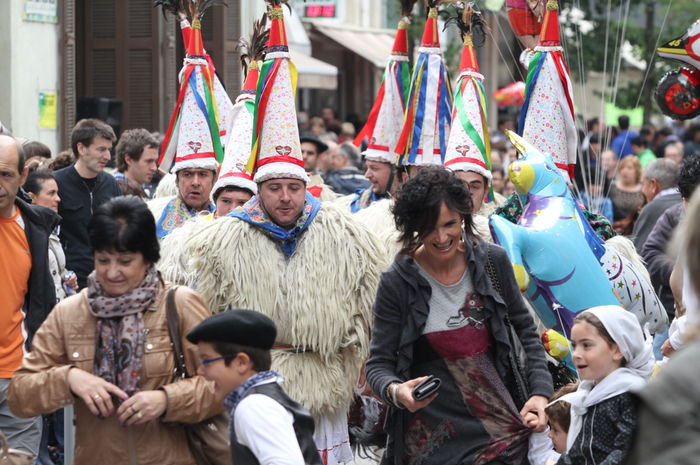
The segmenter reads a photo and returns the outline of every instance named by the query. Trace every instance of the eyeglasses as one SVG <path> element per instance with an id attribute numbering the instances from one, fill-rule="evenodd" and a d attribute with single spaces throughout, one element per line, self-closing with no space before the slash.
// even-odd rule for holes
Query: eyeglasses
<path id="1" fill-rule="evenodd" d="M 205 370 L 207 367 L 207 365 L 213 362 L 220 360 L 236 357 L 239 354 L 237 353 L 233 354 L 227 355 L 221 357 L 205 360 L 201 359 L 201 357 L 199 360 L 201 365 Z"/>

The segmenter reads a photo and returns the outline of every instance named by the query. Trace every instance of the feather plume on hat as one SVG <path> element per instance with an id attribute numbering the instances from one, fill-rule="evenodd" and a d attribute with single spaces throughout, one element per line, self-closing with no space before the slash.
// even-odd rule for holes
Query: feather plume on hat
<path id="1" fill-rule="evenodd" d="M 189 168 L 201 168 L 217 170 L 224 156 L 222 140 L 226 135 L 226 117 L 234 106 L 216 75 L 214 64 L 204 49 L 201 32 L 201 18 L 209 7 L 216 5 L 228 6 L 223 0 L 156 0 L 155 5 L 163 8 L 163 14 L 170 12 L 180 19 L 187 55 L 184 66 L 180 74 L 180 90 L 176 107 L 164 139 L 158 163 L 161 171 L 177 171 Z M 192 19 L 191 28 L 186 16 Z"/>

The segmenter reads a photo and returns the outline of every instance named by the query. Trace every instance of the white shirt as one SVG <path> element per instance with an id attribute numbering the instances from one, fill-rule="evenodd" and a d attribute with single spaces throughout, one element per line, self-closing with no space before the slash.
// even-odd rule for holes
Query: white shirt
<path id="1" fill-rule="evenodd" d="M 243 399 L 238 405 L 234 413 L 234 425 L 236 437 L 238 443 L 249 448 L 261 465 L 305 465 L 304 459 L 293 427 L 294 421 L 293 414 L 287 410 L 278 402 L 264 394 L 251 394 Z"/>

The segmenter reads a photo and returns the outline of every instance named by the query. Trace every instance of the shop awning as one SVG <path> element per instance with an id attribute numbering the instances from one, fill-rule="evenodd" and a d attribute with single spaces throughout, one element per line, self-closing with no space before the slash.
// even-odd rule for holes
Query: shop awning
<path id="1" fill-rule="evenodd" d="M 369 32 L 323 26 L 315 26 L 314 29 L 351 51 L 369 61 L 379 68 L 385 68 L 392 50 L 394 39 L 392 35 L 382 32 Z"/>
<path id="2" fill-rule="evenodd" d="M 329 89 L 333 90 L 337 88 L 337 79 L 338 69 L 334 66 L 317 59 L 301 53 L 292 51 L 291 56 L 292 61 L 296 67 L 298 74 L 297 88 L 325 89 Z"/>

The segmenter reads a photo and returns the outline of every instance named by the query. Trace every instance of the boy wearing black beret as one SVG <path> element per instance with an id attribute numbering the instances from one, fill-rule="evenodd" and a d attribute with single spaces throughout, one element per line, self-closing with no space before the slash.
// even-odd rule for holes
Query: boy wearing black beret
<path id="1" fill-rule="evenodd" d="M 187 339 L 198 346 L 200 357 L 199 374 L 207 379 L 215 382 L 215 392 L 230 413 L 229 431 L 232 460 L 237 465 L 274 465 L 323 465 L 313 438 L 314 430 L 314 421 L 311 415 L 303 406 L 289 398 L 280 385 L 282 379 L 277 372 L 270 370 L 271 360 L 270 350 L 273 346 L 277 332 L 274 322 L 263 314 L 248 310 L 231 310 L 213 316 L 203 321 L 187 335 Z"/>

